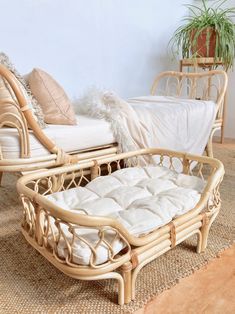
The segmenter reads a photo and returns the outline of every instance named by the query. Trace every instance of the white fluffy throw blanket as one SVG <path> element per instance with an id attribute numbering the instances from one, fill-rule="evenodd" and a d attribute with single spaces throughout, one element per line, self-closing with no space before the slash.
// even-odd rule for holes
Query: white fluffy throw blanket
<path id="1" fill-rule="evenodd" d="M 104 119 L 110 123 L 114 136 L 119 144 L 120 150 L 124 152 L 149 147 L 158 147 L 198 154 L 202 154 L 208 141 L 212 126 L 215 119 L 215 103 L 211 101 L 207 101 L 158 96 L 146 96 L 134 98 L 125 101 L 112 92 L 103 92 L 96 89 L 91 89 L 85 97 L 75 102 L 75 107 L 77 113 L 86 115 L 100 119 Z"/>

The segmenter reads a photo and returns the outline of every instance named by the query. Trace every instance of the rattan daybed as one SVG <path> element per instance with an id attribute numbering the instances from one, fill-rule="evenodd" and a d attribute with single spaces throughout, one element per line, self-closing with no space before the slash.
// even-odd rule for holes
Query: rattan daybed
<path id="1" fill-rule="evenodd" d="M 18 102 L 17 109 L 20 115 L 13 117 L 18 120 L 18 124 L 11 124 L 12 128 L 7 127 L 12 117 L 12 113 L 0 115 L 0 177 L 3 172 L 23 172 L 52 167 L 84 159 L 91 159 L 100 156 L 109 156 L 117 153 L 117 145 L 110 129 L 105 121 L 102 130 L 107 130 L 104 139 L 101 138 L 99 131 L 88 136 L 92 140 L 90 144 L 88 140 L 79 137 L 87 133 L 87 128 L 83 129 L 79 134 L 79 129 L 83 125 L 80 123 L 76 126 L 52 126 L 43 130 L 39 126 L 34 118 L 14 75 L 2 65 L 0 65 L 0 75 L 8 84 L 11 88 Z M 227 77 L 225 72 L 221 71 L 213 71 L 199 74 L 172 72 L 164 72 L 155 80 L 152 90 L 152 94 L 171 95 L 171 96 L 205 100 L 214 99 L 217 113 L 217 118 L 211 133 L 207 148 L 208 155 L 212 157 L 212 138 L 215 130 L 220 128 L 222 116 L 224 95 L 227 87 Z M 59 132 L 65 136 L 60 136 L 62 143 L 52 135 Z M 71 140 L 70 134 L 76 134 L 77 141 Z M 88 124 L 93 125 L 92 118 Z M 96 120 L 97 124 L 102 122 Z M 71 147 L 67 144 L 73 144 Z"/>
<path id="2" fill-rule="evenodd" d="M 139 151 L 120 154 L 105 158 L 28 174 L 17 181 L 17 188 L 23 203 L 24 212 L 22 226 L 22 231 L 28 242 L 56 267 L 67 275 L 80 280 L 96 280 L 112 278 L 118 280 L 118 304 L 128 303 L 135 298 L 135 284 L 137 276 L 142 267 L 165 252 L 173 248 L 187 238 L 196 234 L 198 238 L 197 247 L 197 253 L 203 252 L 206 248 L 209 230 L 220 209 L 220 202 L 219 186 L 225 171 L 221 162 L 213 158 L 196 156 L 167 150 L 155 149 L 144 149 Z M 151 158 L 158 158 L 159 162 L 157 166 L 151 166 Z M 149 162 L 147 166 L 141 167 L 144 157 Z"/>

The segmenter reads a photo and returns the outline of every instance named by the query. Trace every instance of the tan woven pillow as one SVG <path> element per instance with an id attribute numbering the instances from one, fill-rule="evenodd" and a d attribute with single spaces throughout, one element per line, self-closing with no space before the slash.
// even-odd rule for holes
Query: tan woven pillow
<path id="1" fill-rule="evenodd" d="M 28 82 L 31 90 L 37 100 L 40 104 L 44 115 L 44 119 L 46 123 L 53 124 L 74 125 L 77 124 L 75 114 L 73 108 L 69 99 L 62 87 L 47 73 L 40 69 L 33 69 L 33 71 L 29 74 L 28 78 Z"/>

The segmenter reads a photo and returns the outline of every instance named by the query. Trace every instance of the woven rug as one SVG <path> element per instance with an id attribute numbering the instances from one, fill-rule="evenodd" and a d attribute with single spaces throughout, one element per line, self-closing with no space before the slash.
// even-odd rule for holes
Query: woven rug
<path id="1" fill-rule="evenodd" d="M 122 307 L 117 305 L 117 284 L 112 280 L 88 282 L 71 279 L 60 272 L 30 246 L 23 237 L 20 230 L 21 210 L 21 205 L 14 187 L 16 180 L 14 176 L 4 175 L 3 186 L 0 190 L 0 313 L 81 313 L 85 314 L 92 313 L 97 314 L 102 313 L 131 313 L 142 307 L 156 295 L 176 284 L 180 278 L 187 276 L 207 263 L 211 259 L 216 257 L 223 250 L 231 245 L 235 239 L 235 150 L 216 147 L 215 155 L 225 163 L 226 173 L 221 189 L 221 193 L 223 202 L 221 211 L 213 225 L 210 232 L 208 247 L 206 253 L 200 255 L 195 253 L 196 237 L 191 238 L 146 266 L 139 274 L 136 286 L 136 300 Z"/>

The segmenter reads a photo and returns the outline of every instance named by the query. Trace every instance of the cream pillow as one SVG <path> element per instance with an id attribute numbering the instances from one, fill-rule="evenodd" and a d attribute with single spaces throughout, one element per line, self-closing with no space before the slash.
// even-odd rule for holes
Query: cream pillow
<path id="1" fill-rule="evenodd" d="M 75 114 L 71 103 L 68 97 L 63 89 L 49 74 L 44 71 L 40 69 L 34 69 L 28 76 L 28 82 L 31 90 L 38 102 L 39 102 L 43 112 L 45 122 L 49 124 L 54 124 L 73 125 L 77 124 Z"/>

